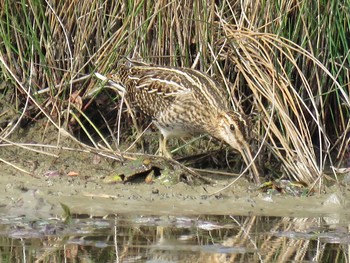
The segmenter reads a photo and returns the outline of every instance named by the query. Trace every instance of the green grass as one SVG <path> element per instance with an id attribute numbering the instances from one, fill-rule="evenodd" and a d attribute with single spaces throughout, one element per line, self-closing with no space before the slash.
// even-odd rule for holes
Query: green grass
<path id="1" fill-rule="evenodd" d="M 255 120 L 257 144 L 260 164 L 269 163 L 279 163 L 276 174 L 312 185 L 316 182 L 318 188 L 323 185 L 322 176 L 330 165 L 342 164 L 349 151 L 349 86 L 350 1 L 303 1 L 299 2 L 259 1 L 252 3 L 248 1 L 172 1 L 165 4 L 161 1 L 88 1 L 84 2 L 56 1 L 49 6 L 49 1 L 21 0 L 16 2 L 5 0 L 0 4 L 0 77 L 3 96 L 1 104 L 1 109 L 12 107 L 17 114 L 15 126 L 2 128 L 0 137 L 8 137 L 24 119 L 38 120 L 44 118 L 53 125 L 66 128 L 71 126 L 72 112 L 75 118 L 80 116 L 92 129 L 81 126 L 84 132 L 107 137 L 117 131 L 120 138 L 126 139 L 133 135 L 127 127 L 134 125 L 127 113 L 120 108 L 124 120 L 119 131 L 115 119 L 119 106 L 120 98 L 107 93 L 110 98 L 105 106 L 106 121 L 94 124 L 94 120 L 101 119 L 100 113 L 91 111 L 85 115 L 78 111 L 89 111 L 89 103 L 94 103 L 87 94 L 100 83 L 92 76 L 95 71 L 105 74 L 113 71 L 123 57 L 141 58 L 145 61 L 156 64 L 189 67 L 196 61 L 195 68 L 205 71 L 225 83 L 232 102 L 232 106 L 250 114 Z M 73 95 L 81 99 L 82 105 L 71 99 Z"/>

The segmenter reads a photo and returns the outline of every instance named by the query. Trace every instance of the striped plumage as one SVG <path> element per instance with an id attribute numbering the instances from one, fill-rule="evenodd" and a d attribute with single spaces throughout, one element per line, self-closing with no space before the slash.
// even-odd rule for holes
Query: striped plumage
<path id="1" fill-rule="evenodd" d="M 125 87 L 127 97 L 128 101 L 135 105 L 145 114 L 151 117 L 154 123 L 158 128 L 163 136 L 163 140 L 160 140 L 160 153 L 170 158 L 166 145 L 166 140 L 171 137 L 177 137 L 207 133 L 216 138 L 224 141 L 241 153 L 244 159 L 247 164 L 251 162 L 252 158 L 247 140 L 248 134 L 248 129 L 246 121 L 242 115 L 235 111 L 230 110 L 226 92 L 220 84 L 207 75 L 197 70 L 186 68 L 178 68 L 148 65 L 134 62 L 130 62 L 128 65 L 124 64 L 119 66 L 117 73 L 109 76 L 111 80 L 120 84 Z M 259 182 L 257 168 L 252 164 L 255 182 Z"/>

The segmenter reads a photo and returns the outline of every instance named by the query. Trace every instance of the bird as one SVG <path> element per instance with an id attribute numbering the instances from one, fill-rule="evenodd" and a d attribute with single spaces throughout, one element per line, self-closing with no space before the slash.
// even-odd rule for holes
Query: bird
<path id="1" fill-rule="evenodd" d="M 253 173 L 253 179 L 255 183 L 260 183 L 258 170 L 253 160 L 248 141 L 250 127 L 245 115 L 237 111 L 230 108 L 229 98 L 226 95 L 227 93 L 222 84 L 207 74 L 195 69 L 154 65 L 128 59 L 128 63 L 123 63 L 117 66 L 116 72 L 106 75 L 109 80 L 123 87 L 126 95 L 127 101 L 139 108 L 142 113 L 150 117 L 155 125 L 160 131 L 159 148 L 159 154 L 171 159 L 171 155 L 167 149 L 167 139 L 174 137 L 194 136 L 200 134 L 208 134 L 213 137 L 225 142 L 241 154 L 246 164 L 249 165 Z"/>

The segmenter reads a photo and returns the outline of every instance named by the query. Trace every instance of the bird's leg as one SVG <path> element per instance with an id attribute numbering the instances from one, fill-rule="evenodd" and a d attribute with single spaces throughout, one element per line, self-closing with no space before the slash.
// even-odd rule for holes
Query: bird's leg
<path id="1" fill-rule="evenodd" d="M 164 137 L 162 133 L 160 133 L 159 142 L 159 154 L 160 156 L 164 156 L 165 158 L 172 159 L 171 153 L 167 150 L 167 140 L 165 136 Z"/>

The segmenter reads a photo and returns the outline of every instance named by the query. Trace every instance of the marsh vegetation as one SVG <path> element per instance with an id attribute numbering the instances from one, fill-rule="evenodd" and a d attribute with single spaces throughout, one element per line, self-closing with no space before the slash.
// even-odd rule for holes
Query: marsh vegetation
<path id="1" fill-rule="evenodd" d="M 220 240 L 216 243 L 206 234 L 197 237 L 194 244 L 221 244 L 241 239 L 242 232 L 250 246 L 259 242 L 263 246 L 271 240 L 271 235 L 251 243 L 251 235 L 258 220 L 251 217 L 229 218 L 226 213 L 272 215 L 272 195 L 260 197 L 261 188 L 234 184 L 221 193 L 224 187 L 219 178 L 217 186 L 194 186 L 189 191 L 181 182 L 176 186 L 141 186 L 119 185 L 115 189 L 102 181 L 110 171 L 136 160 L 145 153 L 155 155 L 158 147 L 157 132 L 146 117 L 128 109 L 124 99 L 94 74 L 111 74 L 126 57 L 158 65 L 195 68 L 212 76 L 224 86 L 232 107 L 249 116 L 253 135 L 251 145 L 256 155 L 255 161 L 262 169 L 261 180 L 299 182 L 306 190 L 294 196 L 307 196 L 335 192 L 337 197 L 344 197 L 329 206 L 316 206 L 326 201 L 323 197 L 310 202 L 309 210 L 302 206 L 296 213 L 317 211 L 318 215 L 306 214 L 307 219 L 289 218 L 287 213 L 299 206 L 300 199 L 276 210 L 285 218 L 275 219 L 274 254 L 255 254 L 251 257 L 255 262 L 275 258 L 279 261 L 339 258 L 346 263 L 347 247 L 340 245 L 326 253 L 324 248 L 331 243 L 349 244 L 343 229 L 348 225 L 347 207 L 348 177 L 350 162 L 350 112 L 349 85 L 350 1 L 222 1 L 182 0 L 166 1 L 118 0 L 114 1 L 2 0 L 0 5 L 0 159 L 5 197 L 1 197 L 5 215 L 12 212 L 18 217 L 18 211 L 28 211 L 45 206 L 43 200 L 57 204 L 58 200 L 65 203 L 76 213 L 98 213 L 100 207 L 110 208 L 107 201 L 89 208 L 90 199 L 99 198 L 123 202 L 133 202 L 129 209 L 137 209 L 138 195 L 112 195 L 117 190 L 126 193 L 146 191 L 151 204 L 158 190 L 175 191 L 178 199 L 166 200 L 167 204 L 175 201 L 193 206 L 192 214 L 209 213 L 210 207 L 201 211 L 202 198 L 208 189 L 219 192 L 207 198 L 221 201 L 214 207 L 222 208 L 220 224 L 226 226 L 216 232 Z M 184 167 L 220 171 L 227 185 L 236 179 L 225 175 L 241 173 L 245 165 L 230 148 L 205 135 L 185 141 L 172 141 L 173 155 Z M 114 235 L 119 244 L 126 244 L 134 238 L 157 241 L 155 229 L 137 233 L 138 225 L 119 229 L 129 233 L 128 238 Z M 320 216 L 327 212 L 332 213 L 344 212 L 336 228 Z M 282 235 L 292 226 L 305 226 L 298 241 Z M 243 210 L 236 209 L 230 202 L 244 199 Z M 35 206 L 26 207 L 22 200 L 33 198 Z M 1 241 L 4 247 L 16 240 L 5 237 Z M 44 197 L 39 199 L 36 189 L 45 188 Z M 76 202 L 84 205 L 86 211 L 75 205 L 72 195 L 80 200 Z M 44 214 L 58 212 L 50 204 Z M 330 238 L 319 233 L 333 228 Z M 238 231 L 224 225 L 228 222 L 240 227 Z M 260 200 L 270 211 L 255 205 Z M 82 194 L 84 187 L 94 194 Z M 109 236 L 108 245 L 113 251 L 112 240 Z M 62 259 L 62 250 L 58 249 L 57 257 Z M 296 244 L 298 249 L 289 250 L 292 244 Z M 14 252 L 20 254 L 21 249 L 18 245 Z M 29 237 L 20 232 L 19 238 Z M 175 214 L 185 211 L 183 206 Z M 171 209 L 162 212 L 171 214 Z M 84 176 L 84 169 L 90 173 Z"/>

